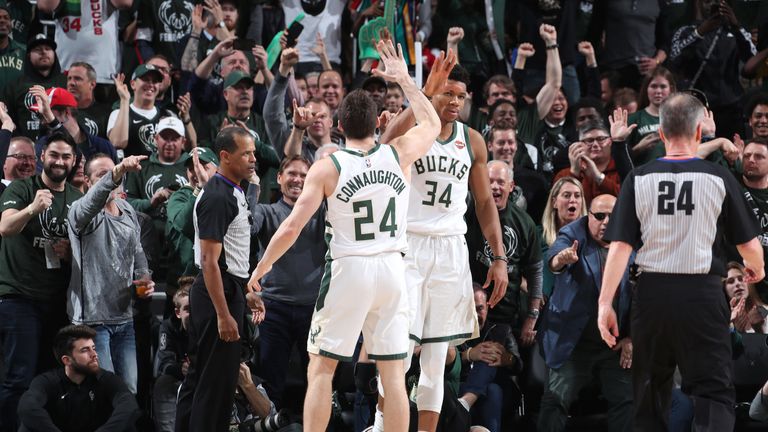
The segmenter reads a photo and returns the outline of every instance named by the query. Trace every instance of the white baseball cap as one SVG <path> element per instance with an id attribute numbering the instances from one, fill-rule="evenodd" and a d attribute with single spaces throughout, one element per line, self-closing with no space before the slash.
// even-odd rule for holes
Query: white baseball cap
<path id="1" fill-rule="evenodd" d="M 184 125 L 182 121 L 176 117 L 169 116 L 161 119 L 157 124 L 155 129 L 155 133 L 158 134 L 165 130 L 170 129 L 174 131 L 181 136 L 185 136 L 185 130 Z"/>

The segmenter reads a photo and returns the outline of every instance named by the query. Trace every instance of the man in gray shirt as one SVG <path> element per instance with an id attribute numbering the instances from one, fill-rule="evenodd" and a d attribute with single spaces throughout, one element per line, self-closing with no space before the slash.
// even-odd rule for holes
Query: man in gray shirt
<path id="1" fill-rule="evenodd" d="M 298 351 L 301 355 L 305 372 L 308 362 L 306 343 L 313 313 L 320 286 L 327 248 L 324 238 L 325 232 L 325 208 L 321 207 L 301 232 L 296 242 L 281 259 L 274 264 L 272 271 L 262 279 L 263 298 L 267 313 L 263 322 L 259 325 L 260 339 L 260 375 L 265 381 L 264 385 L 270 398 L 279 410 L 282 405 L 282 398 L 289 359 L 294 343 L 298 344 Z M 258 242 L 260 256 L 280 225 L 290 214 L 302 190 L 311 163 L 301 156 L 285 157 L 280 167 L 277 178 L 282 194 L 280 201 L 270 205 L 251 203 L 251 213 L 253 217 L 252 235 Z M 257 202 L 251 196 L 250 203 Z"/>
<path id="2" fill-rule="evenodd" d="M 126 172 L 136 172 L 141 170 L 140 162 L 147 156 L 129 156 L 116 166 L 108 155 L 97 154 L 85 164 L 85 173 L 89 189 L 86 195 L 73 203 L 68 213 L 69 225 L 69 237 L 72 249 L 72 271 L 68 294 L 67 310 L 72 323 L 89 325 L 95 329 L 97 334 L 95 341 L 101 367 L 114 372 L 123 379 L 132 393 L 137 392 L 137 362 L 132 310 L 134 270 L 148 269 L 147 261 L 140 242 L 140 229 L 136 210 L 121 197 L 121 183 Z M 155 284 L 150 282 L 148 291 L 142 294 L 142 299 L 151 296 Z"/>

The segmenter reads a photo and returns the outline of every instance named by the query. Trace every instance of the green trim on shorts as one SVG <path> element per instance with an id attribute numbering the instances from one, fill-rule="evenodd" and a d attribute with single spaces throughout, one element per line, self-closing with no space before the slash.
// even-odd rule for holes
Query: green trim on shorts
<path id="1" fill-rule="evenodd" d="M 421 344 L 421 338 L 418 337 L 412 334 L 409 334 L 409 339 L 414 341 L 418 344 Z"/>
<path id="2" fill-rule="evenodd" d="M 459 334 L 448 336 L 439 337 L 431 338 L 425 338 L 420 340 L 420 344 L 430 343 L 445 342 L 460 339 L 465 339 L 471 337 L 473 333 L 462 333 L 464 334 Z"/>
<path id="3" fill-rule="evenodd" d="M 324 306 L 324 302 L 329 290 L 332 270 L 331 265 L 333 261 L 330 250 L 330 245 L 332 238 L 332 234 L 325 232 L 324 237 L 327 247 L 326 258 L 326 263 L 324 267 L 324 271 L 321 282 L 315 307 L 315 311 L 321 310 Z M 326 221 L 326 227 L 332 228 L 331 224 Z"/>
<path id="4" fill-rule="evenodd" d="M 319 350 L 318 355 L 337 360 L 339 361 L 350 362 L 354 359 L 352 356 L 343 356 L 339 355 L 320 349 Z"/>
<path id="5" fill-rule="evenodd" d="M 339 173 L 341 172 L 341 168 L 339 163 L 337 159 L 331 153 L 329 156 L 333 163 Z"/>
<path id="6" fill-rule="evenodd" d="M 399 360 L 404 359 L 407 357 L 407 353 L 398 353 L 400 354 L 384 355 L 378 355 L 368 354 L 368 358 L 374 360 L 384 361 L 393 360 Z"/>

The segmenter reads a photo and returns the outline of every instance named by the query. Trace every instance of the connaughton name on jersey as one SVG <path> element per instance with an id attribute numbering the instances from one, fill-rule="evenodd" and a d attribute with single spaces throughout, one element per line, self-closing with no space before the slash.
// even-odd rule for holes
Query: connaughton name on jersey
<path id="1" fill-rule="evenodd" d="M 450 174 L 455 176 L 460 180 L 464 177 L 469 170 L 469 166 L 459 160 L 442 155 L 438 156 L 432 155 L 428 155 L 416 161 L 414 165 L 417 174 L 422 174 L 425 172 L 441 172 Z"/>
<path id="2" fill-rule="evenodd" d="M 402 178 L 397 174 L 391 171 L 385 170 L 375 170 L 373 171 L 366 171 L 351 178 L 345 185 L 341 187 L 341 193 L 336 194 L 336 198 L 345 203 L 349 202 L 350 198 L 359 190 L 366 186 L 374 184 L 384 184 L 393 188 L 398 195 L 405 191 L 406 185 Z"/>

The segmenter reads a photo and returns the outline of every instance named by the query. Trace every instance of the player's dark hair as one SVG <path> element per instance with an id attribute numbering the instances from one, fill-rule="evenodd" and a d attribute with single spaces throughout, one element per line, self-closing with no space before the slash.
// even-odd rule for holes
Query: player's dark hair
<path id="1" fill-rule="evenodd" d="M 86 161 L 86 162 L 84 166 L 84 175 L 89 178 L 91 173 L 90 169 L 92 162 L 99 159 L 106 158 L 111 160 L 112 158 L 111 156 L 105 153 L 97 153 L 93 155 Z"/>
<path id="2" fill-rule="evenodd" d="M 698 99 L 691 95 L 684 93 L 675 93 L 667 98 L 662 104 L 659 110 L 660 125 L 660 129 L 667 138 L 692 138 L 696 135 L 696 130 L 704 114 L 704 106 Z"/>
<path id="3" fill-rule="evenodd" d="M 71 355 L 73 350 L 75 341 L 82 339 L 95 339 L 96 335 L 96 331 L 85 325 L 69 325 L 59 330 L 54 339 L 53 351 L 56 358 L 61 364 L 61 357 L 67 355 Z"/>
<path id="4" fill-rule="evenodd" d="M 450 80 L 464 83 L 464 84 L 469 88 L 471 82 L 471 78 L 469 72 L 463 67 L 457 63 L 448 76 L 448 80 Z"/>
<path id="5" fill-rule="evenodd" d="M 372 136 L 375 130 L 378 110 L 376 104 L 367 92 L 361 89 L 356 89 L 349 93 L 343 100 L 338 111 L 338 119 L 341 126 L 346 137 L 354 139 L 364 139 Z"/>
<path id="6" fill-rule="evenodd" d="M 278 171 L 279 175 L 283 173 L 287 167 L 289 165 L 294 162 L 298 161 L 304 163 L 308 169 L 311 165 L 310 161 L 304 157 L 300 155 L 293 155 L 285 158 L 281 162 Z"/>
<path id="7" fill-rule="evenodd" d="M 47 136 L 43 143 L 43 149 L 47 148 L 52 142 L 61 141 L 67 144 L 72 147 L 74 153 L 77 153 L 77 146 L 74 140 L 70 134 L 65 130 L 60 131 L 56 131 Z"/>
<path id="8" fill-rule="evenodd" d="M 226 151 L 229 153 L 234 153 L 237 149 L 238 145 L 235 138 L 239 136 L 251 137 L 252 135 L 247 130 L 240 127 L 228 127 L 221 130 L 216 137 L 214 144 L 214 151 L 218 154 L 222 151 Z"/>

